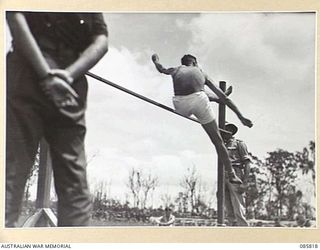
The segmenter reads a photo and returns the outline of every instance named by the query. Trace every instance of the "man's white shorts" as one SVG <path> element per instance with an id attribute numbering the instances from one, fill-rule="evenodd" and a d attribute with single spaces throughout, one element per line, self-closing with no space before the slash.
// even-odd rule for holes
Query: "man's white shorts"
<path id="1" fill-rule="evenodd" d="M 193 115 L 198 119 L 201 124 L 206 124 L 212 122 L 215 118 L 214 112 L 210 104 L 209 98 L 208 97 L 203 90 L 199 92 L 196 92 L 189 95 L 183 96 L 174 96 L 173 99 L 173 103 L 176 112 L 184 116 L 188 117 L 192 115 Z"/>

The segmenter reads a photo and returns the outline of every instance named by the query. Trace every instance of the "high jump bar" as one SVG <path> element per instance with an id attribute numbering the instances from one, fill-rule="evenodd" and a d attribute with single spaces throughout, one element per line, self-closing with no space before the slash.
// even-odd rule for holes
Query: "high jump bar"
<path id="1" fill-rule="evenodd" d="M 153 100 L 135 92 L 117 84 L 99 76 L 91 72 L 88 72 L 85 74 L 97 80 L 109 85 L 126 93 L 136 97 L 142 100 L 161 108 L 166 110 L 170 112 L 197 123 L 199 123 L 199 121 L 198 120 L 191 117 L 187 117 L 175 112 L 175 110 L 167 106 Z M 219 128 L 220 132 L 230 133 L 230 132 Z"/>

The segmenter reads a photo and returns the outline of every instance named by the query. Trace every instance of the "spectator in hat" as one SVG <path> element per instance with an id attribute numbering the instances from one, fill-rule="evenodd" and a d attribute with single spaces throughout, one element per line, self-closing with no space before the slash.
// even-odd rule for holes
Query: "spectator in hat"
<path id="1" fill-rule="evenodd" d="M 231 183 L 228 179 L 228 176 L 226 176 L 225 190 L 225 204 L 229 225 L 234 226 L 248 226 L 245 215 L 245 192 L 248 187 L 248 180 L 250 169 L 250 160 L 247 148 L 244 142 L 239 140 L 234 137 L 238 130 L 237 126 L 228 122 L 225 126 L 226 132 L 222 132 L 222 136 L 227 149 L 231 164 L 238 178 L 242 179 L 242 184 Z"/>

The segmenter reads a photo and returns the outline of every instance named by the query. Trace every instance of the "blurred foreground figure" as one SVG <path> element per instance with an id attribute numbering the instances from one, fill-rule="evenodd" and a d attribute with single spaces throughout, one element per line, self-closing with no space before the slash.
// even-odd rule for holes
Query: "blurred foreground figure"
<path id="1" fill-rule="evenodd" d="M 108 32 L 102 14 L 94 13 L 57 13 L 35 12 L 7 12 L 6 16 L 13 39 L 13 50 L 7 54 L 7 101 L 6 146 L 6 184 L 5 223 L 6 227 L 15 227 L 19 216 L 27 177 L 34 162 L 40 139 L 45 138 L 49 145 L 50 149 L 56 191 L 58 198 L 58 226 L 86 226 L 89 222 L 91 207 L 91 201 L 87 183 L 84 141 L 86 130 L 84 113 L 86 108 L 87 82 L 84 74 L 99 61 L 108 49 Z"/>

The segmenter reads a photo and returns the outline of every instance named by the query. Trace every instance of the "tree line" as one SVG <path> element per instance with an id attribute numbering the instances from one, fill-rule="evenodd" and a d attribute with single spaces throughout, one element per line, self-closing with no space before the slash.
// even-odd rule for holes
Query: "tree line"
<path id="1" fill-rule="evenodd" d="M 246 192 L 246 205 L 247 217 L 250 219 L 258 219 L 273 220 L 277 218 L 281 219 L 294 220 L 296 215 L 302 215 L 313 220 L 315 216 L 315 204 L 306 198 L 314 198 L 316 194 L 315 187 L 316 183 L 315 160 L 315 141 L 310 141 L 309 145 L 300 151 L 293 153 L 282 149 L 278 149 L 267 153 L 267 157 L 262 160 L 251 153 L 251 168 L 249 178 L 249 186 Z M 182 217 L 189 217 L 196 216 L 206 218 L 212 218 L 216 216 L 216 183 L 207 183 L 203 182 L 197 170 L 197 166 L 193 165 L 192 167 L 188 168 L 178 184 L 181 190 L 176 194 L 168 193 L 164 193 L 155 198 L 153 194 L 157 191 L 161 185 L 159 177 L 151 173 L 146 173 L 139 169 L 133 168 L 129 170 L 126 183 L 127 193 L 127 197 L 125 202 L 121 202 L 110 195 L 112 187 L 111 182 L 102 182 L 97 185 L 93 191 L 93 197 L 94 207 L 93 214 L 99 217 L 125 217 L 129 219 L 133 217 L 144 220 L 149 216 L 160 215 L 163 208 L 168 206 L 172 208 L 176 214 Z M 35 181 L 39 166 L 39 159 L 38 156 L 26 186 L 25 195 L 25 207 L 30 207 L 34 202 L 30 201 L 30 187 Z M 305 191 L 301 190 L 301 186 L 297 186 L 297 179 L 302 176 L 307 177 L 308 183 L 304 184 L 310 186 L 313 192 L 306 193 Z M 162 205 L 154 207 L 152 199 L 157 199 L 157 203 Z"/>

